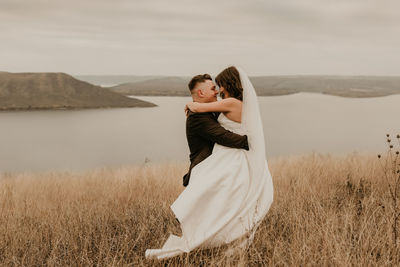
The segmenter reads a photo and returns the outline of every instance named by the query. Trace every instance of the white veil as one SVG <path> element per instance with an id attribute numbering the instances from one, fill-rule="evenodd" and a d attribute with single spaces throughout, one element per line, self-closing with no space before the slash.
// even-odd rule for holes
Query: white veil
<path id="1" fill-rule="evenodd" d="M 253 214 L 254 218 L 248 218 L 251 224 L 247 226 L 253 229 L 253 234 L 256 229 L 258 224 L 264 217 L 268 211 L 273 199 L 273 191 L 272 178 L 268 168 L 266 157 L 265 143 L 263 127 L 259 107 L 258 99 L 255 90 L 246 73 L 242 69 L 237 67 L 240 77 L 241 84 L 243 89 L 243 97 L 242 116 L 241 121 L 242 125 L 242 129 L 248 137 L 249 149 L 246 154 L 247 155 L 250 177 L 249 188 L 245 203 L 253 203 L 252 207 L 255 207 L 255 210 L 243 210 L 242 213 Z"/>
<path id="2" fill-rule="evenodd" d="M 265 159 L 266 161 L 265 150 L 265 145 L 263 129 L 257 96 L 254 88 L 249 79 L 247 75 L 241 68 L 236 68 L 239 72 L 241 82 L 243 90 L 243 96 L 242 119 L 242 127 L 246 132 L 248 137 L 249 143 L 251 146 L 248 156 L 252 157 L 252 162 L 257 161 L 259 166 L 263 166 Z"/>

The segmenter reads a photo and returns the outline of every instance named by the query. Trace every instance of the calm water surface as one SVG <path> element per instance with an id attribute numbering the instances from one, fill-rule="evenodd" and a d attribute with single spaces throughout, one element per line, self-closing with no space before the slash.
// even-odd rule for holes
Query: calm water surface
<path id="1" fill-rule="evenodd" d="M 156 108 L 129 108 L 59 111 L 0 112 L 0 172 L 63 170 L 82 170 L 100 167 L 107 167 L 137 164 L 143 164 L 146 159 L 155 162 L 188 161 L 188 151 L 185 134 L 185 116 L 183 110 L 184 104 L 191 98 L 183 97 L 138 97 L 158 104 Z M 353 152 L 385 152 L 385 133 L 400 133 L 400 95 L 377 98 L 352 99 L 316 94 L 301 93 L 295 95 L 259 98 L 265 134 L 267 153 L 268 158 L 290 155 L 316 152 L 338 154 Z"/>

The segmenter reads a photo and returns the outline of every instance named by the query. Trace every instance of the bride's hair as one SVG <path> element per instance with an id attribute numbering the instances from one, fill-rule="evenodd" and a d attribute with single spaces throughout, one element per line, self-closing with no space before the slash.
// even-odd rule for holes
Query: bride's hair
<path id="1" fill-rule="evenodd" d="M 224 69 L 220 74 L 219 73 L 215 79 L 216 82 L 219 87 L 224 87 L 224 89 L 228 92 L 230 96 L 240 100 L 242 101 L 243 99 L 243 90 L 242 85 L 240 80 L 240 76 L 238 70 L 233 66 Z"/>

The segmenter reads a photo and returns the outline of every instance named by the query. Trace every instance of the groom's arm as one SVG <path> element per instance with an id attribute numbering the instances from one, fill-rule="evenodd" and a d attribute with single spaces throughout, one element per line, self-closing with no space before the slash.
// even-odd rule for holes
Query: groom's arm
<path id="1" fill-rule="evenodd" d="M 249 150 L 248 141 L 246 134 L 244 136 L 236 134 L 223 128 L 218 122 L 208 115 L 204 113 L 196 113 L 191 115 L 189 119 L 191 126 L 198 134 L 207 139 L 211 141 L 227 147 Z"/>

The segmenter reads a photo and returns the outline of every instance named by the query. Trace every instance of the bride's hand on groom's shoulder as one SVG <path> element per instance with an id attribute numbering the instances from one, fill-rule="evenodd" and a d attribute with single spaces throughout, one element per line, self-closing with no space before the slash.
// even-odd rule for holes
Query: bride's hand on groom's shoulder
<path id="1" fill-rule="evenodd" d="M 184 110 L 187 117 L 189 113 L 190 112 L 188 111 L 195 112 L 194 110 L 195 102 L 191 101 L 186 104 Z"/>
<path id="2" fill-rule="evenodd" d="M 189 102 L 185 105 L 184 110 L 186 117 L 190 116 L 189 115 L 190 107 L 189 109 L 189 104 L 194 102 Z"/>

